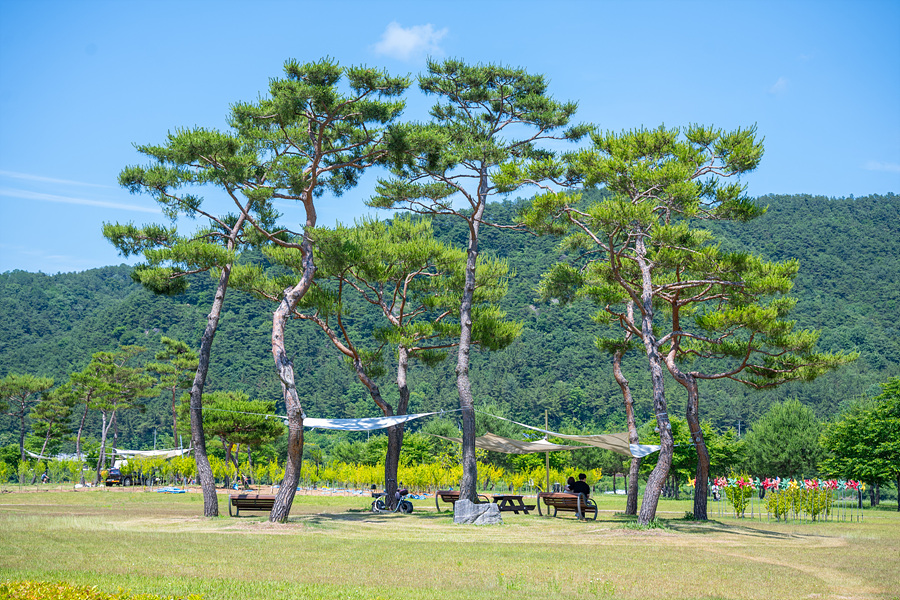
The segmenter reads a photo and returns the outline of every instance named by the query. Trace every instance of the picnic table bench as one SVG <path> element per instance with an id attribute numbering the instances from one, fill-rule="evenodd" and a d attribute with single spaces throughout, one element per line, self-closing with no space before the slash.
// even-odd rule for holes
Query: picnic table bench
<path id="1" fill-rule="evenodd" d="M 550 516 L 550 508 L 553 508 L 553 516 L 555 517 L 558 511 L 566 511 L 575 512 L 577 517 L 581 519 L 585 518 L 585 513 L 593 512 L 593 520 L 596 520 L 598 512 L 597 506 L 594 500 L 586 497 L 582 494 L 552 492 L 550 493 L 538 493 L 538 512 L 542 515 L 540 504 L 542 499 L 546 507 L 548 516 Z"/>
<path id="2" fill-rule="evenodd" d="M 251 494 L 239 494 L 230 496 L 229 507 L 229 516 L 239 516 L 240 510 L 251 511 L 271 511 L 273 507 L 276 495 Z M 232 515 L 232 506 L 236 510 Z"/>
<path id="3" fill-rule="evenodd" d="M 438 501 L 442 501 L 446 503 L 455 504 L 459 499 L 459 490 L 437 490 L 435 493 L 435 503 L 437 512 L 442 512 Z M 489 503 L 490 501 L 486 496 L 479 494 L 476 497 L 476 503 Z"/>

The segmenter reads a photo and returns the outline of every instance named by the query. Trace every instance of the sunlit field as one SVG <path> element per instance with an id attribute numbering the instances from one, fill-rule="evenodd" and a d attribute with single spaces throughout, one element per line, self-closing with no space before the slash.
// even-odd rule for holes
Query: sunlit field
<path id="1" fill-rule="evenodd" d="M 684 520 L 690 501 L 661 501 L 659 513 L 665 528 L 634 530 L 622 515 L 624 496 L 599 496 L 600 515 L 596 521 L 577 521 L 570 512 L 556 518 L 503 513 L 504 525 L 484 527 L 453 525 L 451 512 L 436 512 L 433 499 L 416 500 L 414 514 L 372 514 L 368 509 L 371 499 L 365 495 L 297 495 L 287 524 L 269 524 L 264 513 L 243 513 L 240 518 L 229 518 L 226 495 L 220 496 L 220 518 L 202 518 L 202 496 L 197 492 L 173 495 L 135 489 L 31 491 L 10 487 L 0 494 L 0 580 L 49 580 L 96 586 L 102 590 L 184 596 L 193 592 L 207 599 L 264 599 L 279 598 L 330 599 L 545 598 L 549 597 L 586 598 L 900 598 L 900 514 L 890 508 L 863 511 L 863 522 L 780 523 L 718 516 L 711 505 L 712 522 L 700 523 Z"/>

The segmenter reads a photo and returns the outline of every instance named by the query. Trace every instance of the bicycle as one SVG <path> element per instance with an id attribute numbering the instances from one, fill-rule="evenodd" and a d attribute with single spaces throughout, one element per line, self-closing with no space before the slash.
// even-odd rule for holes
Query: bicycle
<path id="1" fill-rule="evenodd" d="M 396 502 L 393 508 L 385 504 L 386 492 L 371 492 L 374 499 L 371 506 L 372 512 L 400 512 L 406 514 L 411 514 L 414 508 L 412 502 L 405 499 L 409 493 L 408 489 L 398 489 L 395 493 L 394 498 Z"/>

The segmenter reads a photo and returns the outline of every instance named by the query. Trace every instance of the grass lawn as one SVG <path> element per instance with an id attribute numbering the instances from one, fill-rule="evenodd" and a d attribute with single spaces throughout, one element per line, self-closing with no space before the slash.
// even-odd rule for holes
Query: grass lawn
<path id="1" fill-rule="evenodd" d="M 219 519 L 202 518 L 202 496 L 197 492 L 175 495 L 136 490 L 20 491 L 13 487 L 0 495 L 0 580 L 58 580 L 113 591 L 167 595 L 199 594 L 205 599 L 397 599 L 542 598 L 561 596 L 574 599 L 787 598 L 900 598 L 900 514 L 891 510 L 865 510 L 863 522 L 783 523 L 723 518 L 701 524 L 680 519 L 691 507 L 688 501 L 662 501 L 658 511 L 667 528 L 639 531 L 624 527 L 624 497 L 599 496 L 601 513 L 596 521 L 579 522 L 568 512 L 557 518 L 504 513 L 502 527 L 454 526 L 451 512 L 436 513 L 433 500 L 417 500 L 414 514 L 371 514 L 367 497 L 297 495 L 288 524 L 269 524 L 263 512 L 229 518 L 226 497 L 221 495 Z"/>

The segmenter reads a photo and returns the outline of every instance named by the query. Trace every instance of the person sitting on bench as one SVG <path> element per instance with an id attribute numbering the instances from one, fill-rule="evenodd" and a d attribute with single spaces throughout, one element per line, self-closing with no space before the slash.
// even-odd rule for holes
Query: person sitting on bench
<path id="1" fill-rule="evenodd" d="M 590 493 L 590 488 L 586 482 L 586 474 L 580 472 L 578 481 L 576 481 L 570 484 L 571 492 L 574 493 L 579 493 L 584 494 L 585 498 L 589 497 Z"/>

